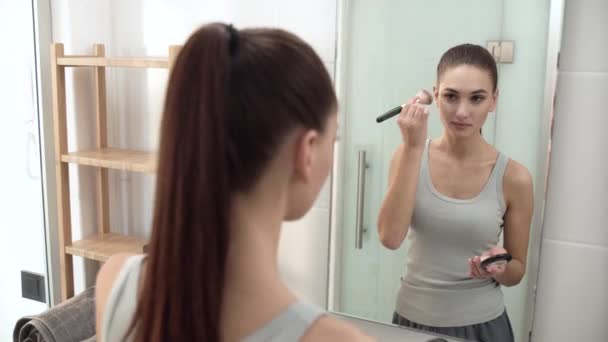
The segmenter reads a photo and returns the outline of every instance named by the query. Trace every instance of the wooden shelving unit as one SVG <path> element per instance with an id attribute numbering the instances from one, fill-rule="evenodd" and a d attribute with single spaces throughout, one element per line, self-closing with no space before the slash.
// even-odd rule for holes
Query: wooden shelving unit
<path id="1" fill-rule="evenodd" d="M 108 146 L 107 132 L 106 80 L 105 67 L 148 68 L 171 68 L 179 50 L 180 46 L 169 46 L 168 58 L 118 58 L 105 56 L 105 47 L 101 44 L 93 45 L 93 55 L 83 56 L 65 55 L 63 44 L 54 42 L 51 47 L 51 56 L 52 78 L 56 177 L 58 206 L 58 214 L 62 299 L 68 299 L 74 295 L 73 276 L 73 256 L 104 262 L 114 254 L 126 252 L 139 253 L 145 252 L 147 242 L 141 239 L 114 233 L 110 230 L 109 219 L 108 169 L 113 169 L 144 173 L 154 173 L 156 166 L 156 154 L 151 151 L 141 151 L 115 148 Z M 96 148 L 79 151 L 67 151 L 67 136 L 65 70 L 69 67 L 89 67 L 94 69 L 95 93 L 95 119 L 97 130 Z M 72 225 L 69 194 L 70 190 L 68 167 L 69 163 L 90 167 L 95 167 L 97 172 L 96 187 L 98 221 L 96 234 L 77 241 L 72 241 Z"/>

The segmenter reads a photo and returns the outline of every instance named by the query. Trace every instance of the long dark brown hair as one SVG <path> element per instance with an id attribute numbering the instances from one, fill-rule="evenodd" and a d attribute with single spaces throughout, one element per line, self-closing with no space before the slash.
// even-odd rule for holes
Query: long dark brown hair
<path id="1" fill-rule="evenodd" d="M 146 270 L 135 316 L 130 331 L 138 341 L 221 341 L 220 323 L 227 251 L 230 238 L 229 211 L 233 194 L 251 188 L 288 133 L 298 126 L 323 131 L 329 116 L 336 108 L 337 102 L 330 77 L 321 60 L 309 45 L 291 33 L 277 29 L 250 29 L 238 30 L 223 24 L 216 23 L 203 26 L 192 34 L 179 53 L 169 79 L 162 122 L 157 173 L 155 205 L 149 253 L 146 259 Z"/>

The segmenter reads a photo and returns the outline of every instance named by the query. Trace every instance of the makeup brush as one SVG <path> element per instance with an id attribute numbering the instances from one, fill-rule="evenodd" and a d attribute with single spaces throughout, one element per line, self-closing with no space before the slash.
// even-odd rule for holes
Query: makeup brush
<path id="1" fill-rule="evenodd" d="M 416 103 L 428 105 L 432 104 L 433 98 L 430 92 L 422 88 L 416 95 Z M 402 108 L 402 107 L 406 105 L 400 105 L 388 111 L 380 116 L 376 118 L 376 122 L 379 123 L 384 121 L 400 113 Z"/>

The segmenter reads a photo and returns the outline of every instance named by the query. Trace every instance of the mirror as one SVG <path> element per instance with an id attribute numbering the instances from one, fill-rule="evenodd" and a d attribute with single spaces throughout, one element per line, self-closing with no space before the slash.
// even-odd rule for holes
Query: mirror
<path id="1" fill-rule="evenodd" d="M 449 48 L 465 43 L 480 45 L 491 51 L 497 60 L 499 94 L 495 110 L 489 113 L 482 128 L 482 137 L 499 152 L 527 168 L 532 177 L 534 197 L 534 214 L 530 227 L 526 274 L 518 284 L 510 287 L 497 285 L 499 300 L 503 301 L 512 324 L 515 341 L 527 341 L 532 322 L 535 283 L 547 168 L 554 85 L 563 11 L 563 1 L 547 0 L 536 1 L 478 0 L 463 2 L 443 1 L 383 0 L 379 1 L 345 0 L 339 3 L 336 82 L 341 103 L 339 140 L 337 144 L 332 190 L 332 230 L 330 259 L 329 310 L 344 314 L 390 324 L 398 305 L 402 278 L 408 275 L 412 248 L 414 234 L 411 226 L 405 239 L 396 250 L 387 249 L 380 240 L 377 225 L 380 209 L 389 186 L 388 175 L 392 155 L 403 139 L 395 117 L 376 124 L 376 117 L 409 100 L 421 89 L 432 91 L 437 84 L 437 65 L 441 57 Z M 444 129 L 435 99 L 428 118 L 428 138 L 434 140 L 441 136 Z M 428 292 L 437 290 L 440 294 L 412 304 L 422 311 L 429 310 L 434 305 L 440 311 L 446 308 L 439 296 L 446 296 L 446 292 L 431 287 Z M 464 314 L 484 298 L 470 297 L 470 305 L 454 304 L 461 306 L 462 310 L 451 308 L 452 315 Z M 465 283 L 469 281 L 467 259 L 463 257 L 457 272 Z M 504 235 L 499 223 L 498 245 L 502 245 Z M 451 242 L 458 247 L 467 239 Z M 440 313 L 426 312 L 439 318 Z"/>

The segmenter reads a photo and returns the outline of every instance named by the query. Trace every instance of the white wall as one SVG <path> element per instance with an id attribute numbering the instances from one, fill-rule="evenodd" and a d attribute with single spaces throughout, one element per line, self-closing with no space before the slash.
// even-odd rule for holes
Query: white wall
<path id="1" fill-rule="evenodd" d="M 47 308 L 46 304 L 22 298 L 21 279 L 21 271 L 25 270 L 46 276 L 44 220 L 38 125 L 39 118 L 36 105 L 36 79 L 34 31 L 34 23 L 31 4 L 28 0 L 12 3 L 1 0 L 0 5 L 0 40 L 3 45 L 0 60 L 2 71 L 0 78 L 0 101 L 2 108 L 0 115 L 0 154 L 3 160 L 0 172 L 0 341 L 11 341 L 12 330 L 17 320 L 22 316 L 39 313 Z"/>
<path id="2" fill-rule="evenodd" d="M 251 26 L 277 26 L 294 32 L 313 45 L 332 74 L 335 61 L 336 1 L 319 0 L 303 1 L 257 0 L 198 1 L 190 0 L 173 1 L 157 0 L 105 1 L 53 0 L 52 5 L 53 40 L 64 43 L 66 54 L 89 54 L 94 43 L 106 43 L 106 54 L 116 56 L 167 56 L 168 46 L 183 43 L 191 31 L 201 24 L 212 21 L 223 21 L 232 23 L 239 28 Z M 155 149 L 158 137 L 158 127 L 167 71 L 107 69 L 107 78 L 109 143 L 113 146 L 141 149 Z M 326 303 L 328 266 L 329 186 L 325 186 L 313 209 L 303 220 L 285 225 L 279 250 L 280 270 L 292 289 L 307 300 L 324 307 Z M 150 231 L 154 177 L 143 175 L 110 171 L 111 230 L 146 237 Z M 91 71 L 82 68 L 66 74 L 69 141 L 69 150 L 93 146 L 95 129 L 92 118 L 93 110 L 93 84 Z M 78 168 L 71 166 L 71 198 L 73 217 L 73 238 L 77 239 L 95 232 L 94 178 L 92 170 L 84 167 Z M 84 265 L 81 258 L 75 257 L 75 291 L 80 292 L 84 287 L 93 283 L 96 269 L 94 264 Z"/>
<path id="3" fill-rule="evenodd" d="M 606 223 L 608 219 L 608 154 L 605 150 L 608 121 L 608 110 L 605 103 L 608 89 L 608 2 L 604 0 L 567 0 L 565 9 L 564 32 L 559 69 L 552 147 L 538 287 L 538 293 L 533 336 L 533 341 L 608 341 L 608 331 L 605 326 L 608 315 L 608 232 Z"/>

